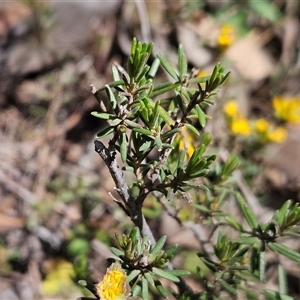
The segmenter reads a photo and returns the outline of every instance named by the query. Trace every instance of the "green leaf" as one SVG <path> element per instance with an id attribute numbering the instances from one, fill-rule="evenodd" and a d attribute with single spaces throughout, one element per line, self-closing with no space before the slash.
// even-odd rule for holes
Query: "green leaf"
<path id="1" fill-rule="evenodd" d="M 166 235 L 165 235 L 161 237 L 156 243 L 150 251 L 151 254 L 157 254 L 163 247 L 166 241 L 166 237 L 167 239 Z"/>
<path id="2" fill-rule="evenodd" d="M 220 279 L 218 280 L 220 284 L 223 288 L 225 290 L 230 294 L 236 297 L 238 296 L 236 289 L 225 281 L 226 280 Z"/>
<path id="3" fill-rule="evenodd" d="M 116 116 L 108 113 L 103 113 L 95 111 L 91 112 L 91 116 L 92 114 L 93 116 L 104 120 L 112 120 L 116 118 Z"/>
<path id="4" fill-rule="evenodd" d="M 108 123 L 109 125 L 114 127 L 120 124 L 122 121 L 121 119 L 116 118 L 112 120 L 108 120 Z"/>
<path id="5" fill-rule="evenodd" d="M 201 211 L 205 213 L 210 213 L 211 211 L 207 206 L 198 204 L 192 204 L 192 206 Z"/>
<path id="6" fill-rule="evenodd" d="M 288 292 L 288 286 L 286 273 L 282 265 L 278 265 L 278 280 L 279 290 L 281 294 L 287 294 Z"/>
<path id="7" fill-rule="evenodd" d="M 155 280 L 155 286 L 158 292 L 165 298 L 169 297 L 168 296 L 168 294 L 166 290 L 163 286 L 159 280 Z"/>
<path id="8" fill-rule="evenodd" d="M 199 136 L 199 130 L 192 125 L 193 124 L 185 123 L 184 126 L 185 126 L 191 131 L 198 136 Z"/>
<path id="9" fill-rule="evenodd" d="M 285 202 L 280 209 L 276 211 L 274 215 L 274 219 L 275 219 L 279 226 L 283 225 L 283 224 L 285 220 L 286 215 L 288 211 L 292 205 L 292 201 L 290 200 L 289 200 Z"/>
<path id="10" fill-rule="evenodd" d="M 176 245 L 173 245 L 170 247 L 164 252 L 166 256 L 172 256 L 174 254 L 178 247 L 178 244 L 174 244 Z"/>
<path id="11" fill-rule="evenodd" d="M 177 277 L 185 276 L 186 275 L 190 275 L 191 273 L 190 271 L 186 270 L 182 270 L 172 269 L 174 270 L 169 270 L 168 272 L 173 275 Z"/>
<path id="12" fill-rule="evenodd" d="M 184 81 L 183 80 L 187 73 L 187 61 L 185 55 L 183 51 L 183 46 L 180 44 L 178 48 L 178 59 L 179 77 L 180 81 Z"/>
<path id="13" fill-rule="evenodd" d="M 106 83 L 105 88 L 106 92 L 109 99 L 111 105 L 113 109 L 115 109 L 117 105 L 117 101 L 109 85 L 107 84 Z"/>
<path id="14" fill-rule="evenodd" d="M 204 161 L 205 160 L 201 157 L 204 152 L 205 152 L 206 148 L 206 146 L 202 144 L 195 150 L 194 151 L 188 163 L 187 168 L 187 173 L 188 171 L 188 170 L 192 170 L 200 161 Z"/>
<path id="15" fill-rule="evenodd" d="M 114 81 L 104 86 L 103 86 L 96 91 L 96 94 L 104 90 L 105 90 L 106 86 L 108 85 L 110 87 L 121 87 L 125 85 L 124 81 L 122 80 L 118 81 Z"/>
<path id="16" fill-rule="evenodd" d="M 149 150 L 151 148 L 152 148 L 153 143 L 152 139 L 151 141 L 147 141 L 142 144 L 139 148 L 138 150 L 141 152 L 143 152 Z"/>
<path id="17" fill-rule="evenodd" d="M 148 298 L 149 296 L 148 283 L 147 279 L 143 276 L 141 279 L 141 283 L 142 287 L 141 285 L 142 291 L 141 289 L 142 298 L 143 300 L 147 300 L 150 298 Z"/>
<path id="18" fill-rule="evenodd" d="M 157 268 L 153 267 L 152 270 L 153 273 L 157 275 L 170 281 L 177 282 L 181 281 L 175 276 L 169 273 L 169 271 L 164 270 Z"/>
<path id="19" fill-rule="evenodd" d="M 127 138 L 126 133 L 121 133 L 120 138 L 120 150 L 121 158 L 123 162 L 126 162 L 127 156 Z"/>
<path id="20" fill-rule="evenodd" d="M 197 113 L 199 122 L 202 127 L 205 127 L 206 125 L 206 114 L 205 114 L 200 106 L 201 105 L 196 105 L 196 108 L 195 106 Z"/>
<path id="21" fill-rule="evenodd" d="M 118 257 L 123 256 L 124 255 L 124 251 L 123 251 L 119 249 L 114 247 L 110 247 L 111 252 Z"/>
<path id="22" fill-rule="evenodd" d="M 159 115 L 163 120 L 164 120 L 166 124 L 170 126 L 174 124 L 174 120 L 170 117 L 168 112 L 161 106 L 158 107 Z"/>
<path id="23" fill-rule="evenodd" d="M 123 171 L 132 172 L 134 171 L 134 168 L 131 166 L 126 166 L 122 167 L 122 169 Z"/>
<path id="24" fill-rule="evenodd" d="M 203 256 L 203 254 L 199 253 L 197 254 L 200 259 L 205 265 L 208 268 L 212 271 L 215 272 L 217 272 L 218 268 L 218 264 L 215 262 Z"/>
<path id="25" fill-rule="evenodd" d="M 151 87 L 148 85 L 143 85 L 146 83 L 146 79 L 145 76 L 148 71 L 149 71 L 150 67 L 148 66 L 144 66 L 142 70 L 139 74 L 137 78 L 136 76 L 136 84 L 140 85 L 141 87 L 136 90 L 135 92 L 137 93 L 143 90 L 148 89 Z"/>
<path id="26" fill-rule="evenodd" d="M 240 258 L 245 255 L 248 251 L 250 247 L 251 246 L 243 245 L 236 251 L 236 252 L 232 257 L 231 261 L 230 259 L 231 263 L 233 261 L 238 261 L 235 259 Z"/>
<path id="27" fill-rule="evenodd" d="M 205 76 L 203 77 L 195 77 L 188 80 L 188 83 L 193 83 L 197 84 L 204 83 L 210 80 L 211 76 Z"/>
<path id="28" fill-rule="evenodd" d="M 257 231 L 261 231 L 261 228 L 259 224 L 257 219 L 251 210 L 246 204 L 244 200 L 241 196 L 240 194 L 236 194 L 237 201 L 247 222 L 252 230 Z"/>
<path id="29" fill-rule="evenodd" d="M 259 280 L 262 282 L 266 281 L 265 280 L 265 263 L 266 265 L 265 256 L 265 251 L 259 251 Z"/>
<path id="30" fill-rule="evenodd" d="M 158 57 L 155 57 L 154 61 L 153 62 L 147 75 L 147 78 L 149 78 L 153 79 L 155 76 L 159 67 L 160 63 L 160 61 Z"/>
<path id="31" fill-rule="evenodd" d="M 141 124 L 135 122 L 128 119 L 127 118 L 124 122 L 127 126 L 127 127 L 131 129 L 136 128 L 142 128 Z"/>
<path id="32" fill-rule="evenodd" d="M 180 151 L 179 158 L 178 157 L 177 169 L 176 167 L 177 172 L 183 168 L 184 163 L 185 159 L 186 151 L 183 149 L 184 150 Z"/>
<path id="33" fill-rule="evenodd" d="M 272 242 L 267 244 L 269 249 L 273 251 L 283 255 L 290 259 L 299 263 L 300 261 L 300 253 L 282 244 L 274 243 L 273 244 Z"/>
<path id="34" fill-rule="evenodd" d="M 136 132 L 140 133 L 147 136 L 152 136 L 152 132 L 150 130 L 142 128 L 133 128 L 132 130 Z"/>
<path id="35" fill-rule="evenodd" d="M 114 81 L 121 81 L 121 78 L 117 67 L 114 63 L 112 66 L 112 74 Z"/>
<path id="36" fill-rule="evenodd" d="M 181 129 L 179 128 L 176 128 L 169 130 L 162 134 L 161 137 L 163 141 L 168 140 L 166 139 L 171 139 L 175 134 L 181 131 Z"/>
<path id="37" fill-rule="evenodd" d="M 202 135 L 200 143 L 202 146 L 202 144 L 206 146 L 204 147 L 206 147 L 211 143 L 212 139 L 211 135 L 207 132 L 206 132 Z"/>
<path id="38" fill-rule="evenodd" d="M 138 285 L 136 284 L 132 287 L 131 292 L 132 296 L 138 296 L 141 292 L 141 287 Z"/>
<path id="39" fill-rule="evenodd" d="M 245 231 L 244 230 L 241 224 L 238 223 L 234 218 L 230 216 L 226 216 L 225 219 L 232 227 L 241 232 Z"/>
<path id="40" fill-rule="evenodd" d="M 225 177 L 226 177 L 230 176 L 233 172 L 234 171 L 239 167 L 240 163 L 240 161 L 237 156 L 233 155 L 231 155 L 226 162 L 223 169 L 222 175 Z"/>
<path id="41" fill-rule="evenodd" d="M 272 300 L 295 300 L 294 298 L 275 291 L 269 290 L 265 290 L 262 292 L 265 297 L 267 297 L 267 299 Z"/>
<path id="42" fill-rule="evenodd" d="M 246 244 L 253 244 L 259 241 L 257 237 L 247 236 L 248 237 L 243 237 L 237 238 L 232 240 L 233 243 Z"/>
<path id="43" fill-rule="evenodd" d="M 133 241 L 139 241 L 141 239 L 141 235 L 139 229 L 136 227 L 135 227 L 130 231 L 129 238 Z"/>
<path id="44" fill-rule="evenodd" d="M 97 137 L 98 139 L 108 135 L 112 133 L 113 131 L 114 133 L 115 128 L 110 126 L 111 127 L 108 127 L 97 133 Z"/>
<path id="45" fill-rule="evenodd" d="M 140 62 L 139 60 L 139 64 L 136 70 L 135 77 L 138 81 L 140 79 L 138 78 L 142 73 L 146 74 L 149 69 L 149 68 L 146 64 L 149 58 L 150 54 L 151 53 L 143 53 Z"/>
<path id="46" fill-rule="evenodd" d="M 154 280 L 149 272 L 145 272 L 143 275 L 147 280 L 150 285 L 154 286 L 155 285 Z"/>
<path id="47" fill-rule="evenodd" d="M 178 76 L 177 72 L 175 70 L 166 59 L 162 56 L 158 55 L 159 61 L 160 59 L 161 64 L 166 71 L 173 79 L 177 80 L 179 79 Z"/>
<path id="48" fill-rule="evenodd" d="M 129 274 L 126 279 L 128 283 L 130 282 L 138 276 L 141 272 L 140 270 L 136 269 L 134 270 L 132 270 Z"/>
<path id="49" fill-rule="evenodd" d="M 180 82 L 174 83 L 170 82 L 166 82 L 166 83 L 157 84 L 153 89 L 153 90 L 150 96 L 152 98 L 157 97 L 155 96 L 161 95 L 169 91 L 174 90 L 179 86 L 180 86 Z"/>

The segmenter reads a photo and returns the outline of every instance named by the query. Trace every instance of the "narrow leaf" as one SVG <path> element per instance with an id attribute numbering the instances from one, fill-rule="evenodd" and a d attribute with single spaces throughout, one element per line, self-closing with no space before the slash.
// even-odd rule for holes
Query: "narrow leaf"
<path id="1" fill-rule="evenodd" d="M 219 279 L 219 282 L 220 284 L 223 288 L 225 290 L 230 294 L 236 297 L 238 296 L 236 289 L 232 286 L 222 279 Z"/>
<path id="2" fill-rule="evenodd" d="M 231 241 L 234 243 L 245 244 L 253 244 L 257 242 L 258 242 L 258 238 L 257 237 L 253 237 L 251 236 L 249 237 L 243 237 L 237 238 Z"/>
<path id="3" fill-rule="evenodd" d="M 143 275 L 147 280 L 150 285 L 154 286 L 155 285 L 154 280 L 149 272 L 145 272 Z"/>
<path id="4" fill-rule="evenodd" d="M 112 133 L 113 132 L 115 128 L 110 126 L 97 133 L 97 137 L 98 139 L 108 135 Z"/>
<path id="5" fill-rule="evenodd" d="M 147 136 L 151 136 L 152 134 L 152 132 L 150 130 L 142 128 L 133 128 L 132 130 L 136 132 L 140 133 Z"/>
<path id="6" fill-rule="evenodd" d="M 148 150 L 150 149 L 151 146 L 152 148 L 153 142 L 154 141 L 147 141 L 145 142 L 140 146 L 138 150 L 141 152 L 145 152 L 143 151 Z"/>
<path id="7" fill-rule="evenodd" d="M 286 273 L 282 265 L 278 265 L 278 280 L 279 290 L 281 294 L 287 294 L 288 290 L 288 286 Z"/>
<path id="8" fill-rule="evenodd" d="M 106 92 L 109 99 L 111 105 L 113 109 L 115 109 L 117 105 L 117 101 L 109 85 L 107 84 L 106 83 L 105 88 Z"/>
<path id="9" fill-rule="evenodd" d="M 160 63 L 160 61 L 158 57 L 155 57 L 154 61 L 153 62 L 147 75 L 147 77 L 153 79 L 155 76 L 159 67 Z"/>
<path id="10" fill-rule="evenodd" d="M 129 283 L 138 276 L 141 272 L 140 270 L 134 269 L 136 270 L 132 270 L 129 275 L 128 275 L 126 279 L 128 283 Z"/>
<path id="11" fill-rule="evenodd" d="M 142 299 L 144 300 L 148 300 L 149 294 L 148 283 L 147 279 L 143 276 L 141 280 L 142 288 L 141 293 L 142 295 Z"/>
<path id="12" fill-rule="evenodd" d="M 123 162 L 126 162 L 127 156 L 127 138 L 126 133 L 121 133 L 120 138 L 120 150 L 121 158 Z"/>
<path id="13" fill-rule="evenodd" d="M 205 114 L 200 106 L 201 105 L 196 105 L 196 108 L 195 106 L 197 113 L 199 122 L 202 127 L 205 127 L 206 125 L 206 114 Z"/>
<path id="14" fill-rule="evenodd" d="M 185 55 L 183 51 L 183 46 L 180 44 L 178 48 L 178 60 L 179 76 L 181 82 L 187 74 L 187 61 Z"/>
<path id="15" fill-rule="evenodd" d="M 110 247 L 111 252 L 115 255 L 119 257 L 124 255 L 124 251 L 123 251 L 119 249 L 114 247 Z"/>
<path id="16" fill-rule="evenodd" d="M 159 58 L 161 63 L 163 67 L 166 71 L 173 79 L 177 80 L 179 79 L 178 76 L 177 72 L 175 70 L 166 59 L 162 56 L 158 55 L 158 59 Z"/>
<path id="17" fill-rule="evenodd" d="M 166 235 L 163 236 L 158 240 L 154 246 L 150 251 L 151 254 L 155 254 L 159 252 L 163 247 L 166 241 Z"/>
<path id="18" fill-rule="evenodd" d="M 92 116 L 105 120 L 109 120 L 109 119 L 111 120 L 115 118 L 116 118 L 116 116 L 108 113 L 103 113 L 95 111 L 94 111 L 90 113 L 92 114 L 90 115 L 94 115 Z"/>
<path id="19" fill-rule="evenodd" d="M 186 270 L 179 270 L 175 269 L 173 270 L 169 270 L 168 272 L 173 275 L 177 277 L 188 275 L 192 274 L 191 273 L 190 271 Z"/>
<path id="20" fill-rule="evenodd" d="M 113 64 L 112 67 L 112 74 L 114 81 L 120 81 L 121 79 L 117 66 Z"/>
<path id="21" fill-rule="evenodd" d="M 161 106 L 158 107 L 160 117 L 164 120 L 166 124 L 170 126 L 174 124 L 174 120 L 170 117 L 167 111 Z"/>
<path id="22" fill-rule="evenodd" d="M 259 231 L 257 230 L 261 231 L 261 228 L 259 224 L 257 219 L 251 210 L 246 204 L 243 198 L 238 194 L 236 195 L 237 201 L 247 222 L 252 230 Z"/>
<path id="23" fill-rule="evenodd" d="M 163 286 L 159 280 L 155 280 L 155 286 L 158 292 L 165 298 L 169 297 L 168 296 L 168 294 L 166 290 Z"/>
<path id="24" fill-rule="evenodd" d="M 188 123 L 185 123 L 184 126 L 185 126 L 191 131 L 198 136 L 199 136 L 199 130 L 192 125 Z"/>
<path id="25" fill-rule="evenodd" d="M 178 282 L 181 280 L 175 276 L 169 273 L 168 271 L 153 267 L 152 270 L 153 273 L 161 277 L 174 282 Z"/>
<path id="26" fill-rule="evenodd" d="M 161 95 L 169 91 L 174 90 L 180 85 L 179 81 L 178 83 L 166 82 L 167 83 L 158 84 L 154 87 L 152 92 L 150 96 L 153 98 L 159 95 Z"/>
<path id="27" fill-rule="evenodd" d="M 242 225 L 237 222 L 234 218 L 230 216 L 226 216 L 225 219 L 232 227 L 241 232 L 243 231 L 243 229 Z"/>
<path id="28" fill-rule="evenodd" d="M 178 247 L 178 244 L 174 244 L 176 245 L 173 245 L 170 247 L 165 251 L 165 255 L 170 256 L 174 254 Z"/>
<path id="29" fill-rule="evenodd" d="M 198 84 L 208 82 L 206 81 L 210 80 L 211 76 L 205 76 L 203 77 L 198 77 L 192 78 L 188 80 L 188 83 L 196 83 Z"/>
<path id="30" fill-rule="evenodd" d="M 267 244 L 269 249 L 275 252 L 277 252 L 285 256 L 290 259 L 299 263 L 300 261 L 300 253 L 282 244 L 274 243 L 269 243 Z"/>
<path id="31" fill-rule="evenodd" d="M 263 282 L 265 281 L 265 263 L 266 265 L 265 258 L 265 251 L 259 251 L 259 279 L 262 283 Z"/>

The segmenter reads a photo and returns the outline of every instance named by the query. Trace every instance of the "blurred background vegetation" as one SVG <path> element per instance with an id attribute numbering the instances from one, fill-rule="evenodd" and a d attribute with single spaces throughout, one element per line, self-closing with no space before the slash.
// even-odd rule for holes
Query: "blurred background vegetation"
<path id="1" fill-rule="evenodd" d="M 0 299 L 74 299 L 83 293 L 76 283 L 78 279 L 100 280 L 107 267 L 106 258 L 111 256 L 108 246 L 114 246 L 114 232 L 122 233 L 132 226 L 130 221 L 112 200 L 108 192 L 113 192 L 113 183 L 103 163 L 94 151 L 93 140 L 103 123 L 89 114 L 99 108 L 89 88 L 92 82 L 97 88 L 110 81 L 110 65 L 115 61 L 122 65 L 126 60 L 134 36 L 145 42 L 154 41 L 154 54 L 161 54 L 176 64 L 178 43 L 183 45 L 190 66 L 200 77 L 208 74 L 219 60 L 232 74 L 230 79 L 218 94 L 216 103 L 208 113 L 212 118 L 207 127 L 214 137 L 214 144 L 224 153 L 235 153 L 241 160 L 241 169 L 248 184 L 263 206 L 275 211 L 286 199 L 300 201 L 300 3 L 291 0 L 199 1 L 85 1 L 80 2 L 30 1 L 0 2 Z M 167 234 L 169 243 L 180 243 L 182 254 L 174 264 L 195 272 L 195 265 L 199 261 L 191 250 L 197 249 L 199 243 L 188 229 L 179 228 L 156 201 L 147 199 L 144 212 L 156 236 Z M 299 294 L 299 269 L 293 264 L 287 267 L 291 295 Z M 182 219 L 188 218 L 193 209 L 187 204 L 177 203 Z M 188 281 L 193 288 L 201 290 L 201 284 L 191 276 Z M 191 132 L 183 132 L 183 137 L 192 142 L 194 137 Z M 158 77 L 163 79 L 167 75 L 162 72 Z"/>

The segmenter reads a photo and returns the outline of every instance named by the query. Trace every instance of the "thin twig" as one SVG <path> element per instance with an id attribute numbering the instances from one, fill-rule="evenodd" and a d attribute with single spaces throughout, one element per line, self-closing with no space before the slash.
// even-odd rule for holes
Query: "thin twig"
<path id="1" fill-rule="evenodd" d="M 130 195 L 129 188 L 124 179 L 123 173 L 116 160 L 115 153 L 111 154 L 111 152 L 100 140 L 95 140 L 95 150 L 103 160 L 108 168 L 111 175 L 116 185 L 116 189 L 124 204 L 120 205 L 130 217 L 132 221 L 140 230 L 143 236 L 148 236 L 151 244 L 155 244 L 155 240 L 150 228 L 142 212 L 142 205 L 141 201 L 138 201 Z M 117 201 L 118 205 L 120 203 Z"/>

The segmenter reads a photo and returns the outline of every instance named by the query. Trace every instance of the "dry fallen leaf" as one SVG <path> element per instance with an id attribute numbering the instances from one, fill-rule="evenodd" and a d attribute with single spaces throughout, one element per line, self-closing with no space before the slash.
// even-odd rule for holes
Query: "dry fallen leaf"
<path id="1" fill-rule="evenodd" d="M 225 53 L 225 58 L 232 60 L 236 68 L 243 78 L 252 81 L 259 81 L 271 75 L 275 69 L 275 65 L 271 57 L 263 48 L 260 38 L 259 34 L 254 31 L 252 31 L 245 37 L 241 39 L 232 45 Z"/>

